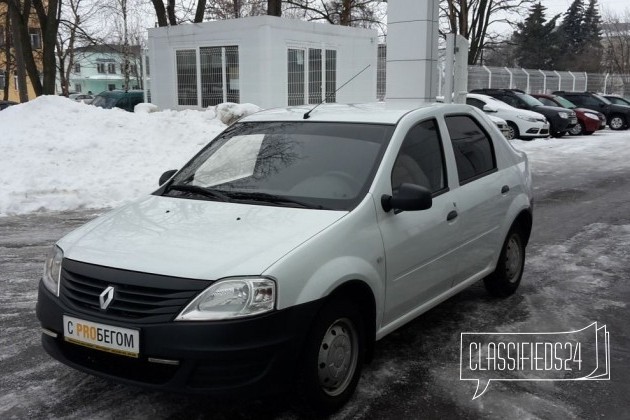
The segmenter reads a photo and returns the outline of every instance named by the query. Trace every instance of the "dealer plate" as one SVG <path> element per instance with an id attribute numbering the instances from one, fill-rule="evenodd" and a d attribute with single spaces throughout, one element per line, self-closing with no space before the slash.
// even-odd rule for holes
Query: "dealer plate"
<path id="1" fill-rule="evenodd" d="M 138 357 L 140 345 L 139 340 L 139 330 L 129 329 L 88 321 L 64 315 L 63 317 L 64 329 L 64 340 L 71 343 L 80 345 L 98 350 L 136 358 Z"/>

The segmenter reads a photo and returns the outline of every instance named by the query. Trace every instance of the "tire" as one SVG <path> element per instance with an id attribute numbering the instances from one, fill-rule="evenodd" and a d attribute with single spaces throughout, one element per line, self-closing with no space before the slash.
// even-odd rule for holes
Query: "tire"
<path id="1" fill-rule="evenodd" d="M 499 259 L 495 271 L 484 279 L 484 283 L 487 290 L 490 295 L 498 297 L 506 297 L 514 293 L 519 286 L 522 277 L 525 259 L 525 249 L 523 236 L 519 229 L 513 229 L 509 233 L 503 245 Z"/>
<path id="2" fill-rule="evenodd" d="M 514 140 L 519 138 L 520 136 L 519 130 L 516 124 L 510 121 L 507 122 L 509 130 L 508 131 L 508 135 L 506 136 L 507 140 Z"/>
<path id="3" fill-rule="evenodd" d="M 570 134 L 575 136 L 585 134 L 585 129 L 584 125 L 581 121 L 577 121 L 579 122 L 567 132 Z"/>
<path id="4" fill-rule="evenodd" d="M 610 120 L 608 122 L 609 127 L 613 130 L 621 130 L 625 128 L 626 126 L 626 120 L 624 116 L 622 115 L 616 114 L 611 116 Z"/>
<path id="5" fill-rule="evenodd" d="M 552 137 L 556 138 L 560 138 L 564 136 L 565 132 L 563 131 L 550 131 Z"/>
<path id="6" fill-rule="evenodd" d="M 320 414 L 330 414 L 338 410 L 352 397 L 360 377 L 361 370 L 365 355 L 365 335 L 364 323 L 360 312 L 356 304 L 349 300 L 337 299 L 327 304 L 320 312 L 314 323 L 306 342 L 300 363 L 297 380 L 297 392 L 306 406 Z"/>
<path id="7" fill-rule="evenodd" d="M 593 131 L 585 131 L 584 130 L 583 135 L 591 135 L 595 132 Z"/>

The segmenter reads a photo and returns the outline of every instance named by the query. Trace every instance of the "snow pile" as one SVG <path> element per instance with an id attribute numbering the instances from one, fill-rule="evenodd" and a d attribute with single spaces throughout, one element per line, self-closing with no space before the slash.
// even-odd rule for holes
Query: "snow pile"
<path id="1" fill-rule="evenodd" d="M 243 104 L 239 104 L 227 102 L 218 105 L 215 107 L 215 111 L 219 120 L 225 124 L 229 125 L 235 122 L 239 119 L 257 112 L 261 110 L 261 108 L 253 104 L 247 103 Z"/>
<path id="2" fill-rule="evenodd" d="M 134 106 L 134 112 L 138 114 L 141 113 L 149 113 L 158 112 L 159 108 L 155 105 L 150 103 L 140 103 Z"/>
<path id="3" fill-rule="evenodd" d="M 14 106 L 0 112 L 0 215 L 28 213 L 39 210 L 62 210 L 86 207 L 97 208 L 116 206 L 154 190 L 157 186 L 159 177 L 165 170 L 179 168 L 226 126 L 217 120 L 214 111 L 168 111 L 134 114 L 117 109 L 107 110 L 87 105 L 56 96 L 45 96 L 21 105 Z"/>

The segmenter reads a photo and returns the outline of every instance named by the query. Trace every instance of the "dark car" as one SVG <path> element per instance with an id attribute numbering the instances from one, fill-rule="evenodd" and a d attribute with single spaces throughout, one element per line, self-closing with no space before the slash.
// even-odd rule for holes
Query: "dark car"
<path id="1" fill-rule="evenodd" d="M 133 113 L 135 105 L 144 102 L 144 92 L 141 90 L 130 90 L 126 91 L 122 90 L 112 90 L 110 91 L 105 91 L 98 94 L 94 99 L 91 104 L 95 106 L 107 109 L 119 108 Z"/>
<path id="2" fill-rule="evenodd" d="M 596 110 L 602 112 L 606 117 L 608 126 L 614 130 L 628 129 L 628 125 L 630 121 L 630 106 L 614 104 L 610 101 L 602 96 L 591 92 L 573 92 L 557 91 L 553 94 L 561 96 L 569 100 L 578 106 Z"/>
<path id="3" fill-rule="evenodd" d="M 16 105 L 19 103 L 11 101 L 6 101 L 2 100 L 1 102 L 0 100 L 0 111 L 6 109 L 4 108 L 8 108 L 10 106 Z"/>
<path id="4" fill-rule="evenodd" d="M 624 98 L 619 96 L 613 95 L 602 95 L 603 97 L 607 99 L 614 104 L 621 105 L 630 106 L 630 100 Z"/>
<path id="5" fill-rule="evenodd" d="M 581 135 L 579 134 L 589 135 L 598 130 L 606 127 L 606 119 L 605 115 L 598 111 L 585 108 L 579 108 L 570 101 L 560 96 L 549 94 L 532 94 L 532 96 L 536 98 L 545 105 L 554 106 L 558 106 L 573 110 L 577 114 L 578 122 L 569 132 L 569 134 L 574 135 Z"/>
<path id="6" fill-rule="evenodd" d="M 550 134 L 554 137 L 560 137 L 573 128 L 578 122 L 576 114 L 571 110 L 565 108 L 554 106 L 546 106 L 537 99 L 518 89 L 476 89 L 471 91 L 471 93 L 479 93 L 491 96 L 508 104 L 516 108 L 530 110 L 544 115 L 550 123 Z"/>

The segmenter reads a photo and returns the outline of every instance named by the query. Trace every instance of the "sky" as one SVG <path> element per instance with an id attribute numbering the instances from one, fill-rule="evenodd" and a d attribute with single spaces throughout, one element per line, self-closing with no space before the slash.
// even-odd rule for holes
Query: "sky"
<path id="1" fill-rule="evenodd" d="M 561 14 L 567 11 L 573 0 L 542 0 L 541 2 L 547 9 L 547 13 L 548 17 L 554 16 L 556 14 Z M 630 9 L 630 0 L 598 0 L 598 4 L 600 5 L 600 12 L 602 15 L 604 11 L 609 10 L 620 13 L 622 13 L 625 8 Z M 585 0 L 586 4 L 589 0 Z"/>

